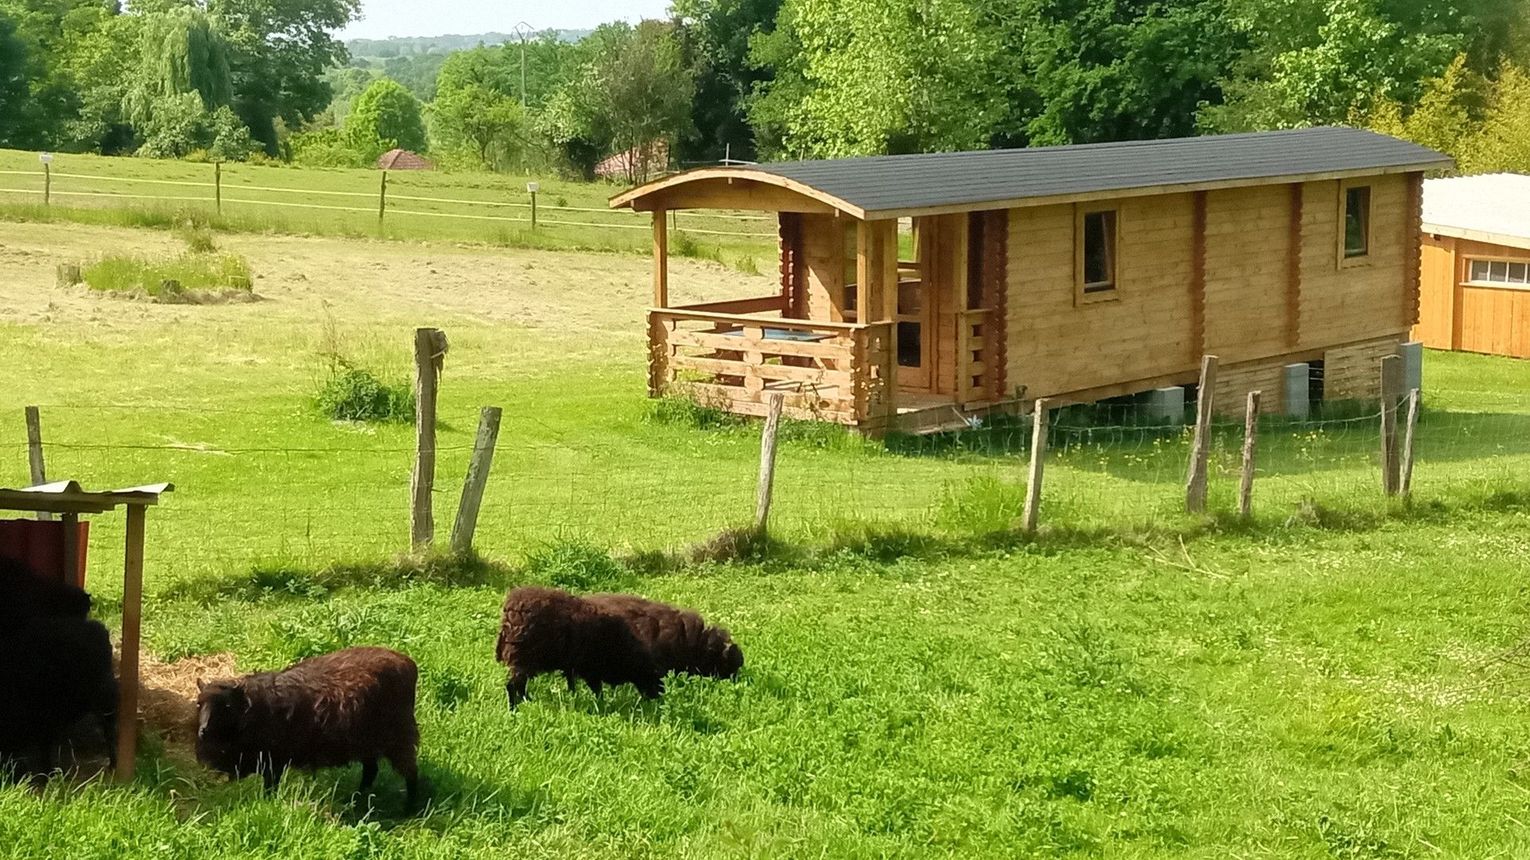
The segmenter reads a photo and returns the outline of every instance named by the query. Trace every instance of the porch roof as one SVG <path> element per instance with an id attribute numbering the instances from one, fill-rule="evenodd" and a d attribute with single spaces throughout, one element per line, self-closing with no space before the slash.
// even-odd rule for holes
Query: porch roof
<path id="1" fill-rule="evenodd" d="M 712 208 L 708 200 L 728 207 L 729 194 L 680 194 L 688 186 L 742 184 L 763 199 L 775 199 L 781 189 L 820 206 L 865 220 L 1008 208 L 1198 190 L 1452 168 L 1450 157 L 1413 143 L 1360 129 L 1324 127 L 1318 128 L 1174 139 L 984 151 L 789 162 L 743 167 L 704 168 L 670 176 L 618 195 L 610 201 L 614 208 L 659 209 L 672 197 L 682 204 L 668 208 Z"/>

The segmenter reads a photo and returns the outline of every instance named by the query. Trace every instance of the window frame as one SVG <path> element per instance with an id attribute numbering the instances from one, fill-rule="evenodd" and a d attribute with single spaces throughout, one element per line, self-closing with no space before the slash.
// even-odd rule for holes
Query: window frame
<path id="1" fill-rule="evenodd" d="M 1367 266 L 1374 262 L 1376 232 L 1375 227 L 1375 209 L 1376 187 L 1374 178 L 1366 178 L 1340 181 L 1338 187 L 1336 237 L 1338 267 L 1342 269 Z M 1348 198 L 1351 191 L 1361 189 L 1366 190 L 1364 218 L 1365 253 L 1350 255 L 1347 246 Z"/>
<path id="2" fill-rule="evenodd" d="M 1121 278 L 1121 206 L 1117 204 L 1075 204 L 1075 306 L 1120 300 Z M 1111 280 L 1107 282 L 1087 283 L 1086 278 L 1087 244 L 1088 238 L 1086 226 L 1089 216 L 1109 213 L 1112 228 L 1107 250 L 1109 257 Z"/>
<path id="3" fill-rule="evenodd" d="M 1491 255 L 1462 255 L 1462 266 L 1460 283 L 1464 286 L 1493 289 L 1530 290 L 1530 256 L 1518 257 Z M 1476 280 L 1472 278 L 1473 263 L 1503 263 L 1507 265 L 1527 265 L 1527 280 L 1523 282 L 1517 281 L 1508 281 Z"/>

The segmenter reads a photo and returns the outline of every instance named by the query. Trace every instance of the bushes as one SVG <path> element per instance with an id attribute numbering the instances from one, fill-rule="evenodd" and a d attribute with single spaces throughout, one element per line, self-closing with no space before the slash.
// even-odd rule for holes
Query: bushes
<path id="1" fill-rule="evenodd" d="M 334 421 L 348 421 L 392 423 L 407 423 L 414 420 L 415 398 L 411 387 L 406 384 L 386 384 L 370 372 L 342 360 L 336 362 L 329 377 L 321 386 L 315 397 L 315 407 Z"/>

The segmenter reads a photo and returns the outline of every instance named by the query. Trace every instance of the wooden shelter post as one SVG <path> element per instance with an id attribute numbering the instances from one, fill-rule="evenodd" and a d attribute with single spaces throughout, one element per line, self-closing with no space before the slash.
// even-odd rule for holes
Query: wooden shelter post
<path id="1" fill-rule="evenodd" d="M 654 290 L 653 305 L 657 308 L 667 308 L 669 303 L 668 253 L 669 245 L 667 214 L 666 210 L 656 209 L 653 213 L 654 268 L 653 275 L 653 286 Z"/>
<path id="2" fill-rule="evenodd" d="M 120 647 L 117 757 L 116 780 L 125 783 L 133 780 L 138 737 L 138 698 L 140 679 L 140 660 L 145 524 L 146 506 L 130 503 L 126 510 L 126 527 L 122 624 Z"/>

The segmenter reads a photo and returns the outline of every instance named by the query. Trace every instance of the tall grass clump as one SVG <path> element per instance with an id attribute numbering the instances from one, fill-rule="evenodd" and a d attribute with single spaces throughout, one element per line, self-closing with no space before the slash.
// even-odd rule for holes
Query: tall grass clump
<path id="1" fill-rule="evenodd" d="M 194 301 L 201 297 L 220 296 L 230 292 L 250 294 L 252 287 L 252 274 L 248 263 L 243 257 L 232 254 L 188 253 L 171 259 L 158 261 L 127 255 L 119 255 L 104 257 L 85 267 L 82 273 L 85 283 L 92 289 L 106 293 L 143 296 L 163 301 Z"/>
<path id="2" fill-rule="evenodd" d="M 565 539 L 550 542 L 531 552 L 526 559 L 525 571 L 532 581 L 577 591 L 617 590 L 632 580 L 632 572 L 605 550 L 585 540 Z"/>

